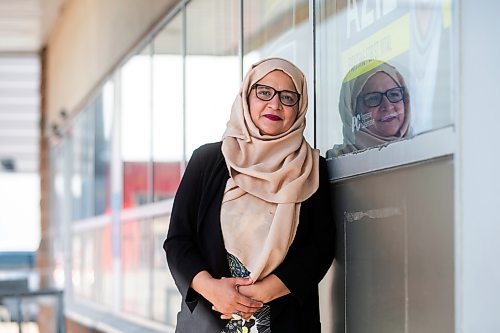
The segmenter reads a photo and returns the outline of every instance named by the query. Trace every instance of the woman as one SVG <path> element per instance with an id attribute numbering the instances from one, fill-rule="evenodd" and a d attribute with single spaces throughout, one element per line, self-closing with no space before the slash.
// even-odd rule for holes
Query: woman
<path id="1" fill-rule="evenodd" d="M 222 142 L 204 145 L 195 151 L 187 167 L 175 198 L 168 235 L 164 245 L 170 269 L 183 300 L 177 320 L 176 332 L 289 332 L 320 332 L 318 290 L 318 284 L 333 261 L 334 227 L 331 214 L 326 163 L 317 150 L 311 148 L 303 136 L 307 106 L 307 91 L 304 74 L 289 61 L 278 58 L 269 58 L 254 64 L 244 80 L 240 92 L 235 100 Z"/>
<path id="2" fill-rule="evenodd" d="M 344 145 L 337 145 L 327 152 L 327 157 L 336 156 L 358 150 L 387 143 L 392 141 L 410 136 L 411 132 L 410 125 L 410 102 L 408 90 L 403 78 L 396 68 L 384 62 L 376 60 L 366 60 L 351 69 L 346 76 L 341 88 L 339 106 L 339 110 L 343 124 Z"/>

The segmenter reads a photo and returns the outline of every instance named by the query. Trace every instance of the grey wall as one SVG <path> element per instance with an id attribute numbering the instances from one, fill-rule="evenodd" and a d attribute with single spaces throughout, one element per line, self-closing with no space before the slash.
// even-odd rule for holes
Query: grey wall
<path id="1" fill-rule="evenodd" d="M 337 260 L 334 265 L 334 275 L 331 313 L 334 319 L 334 332 L 428 332 L 454 332 L 454 207 L 453 203 L 454 183 L 454 166 L 451 156 L 361 176 L 341 181 L 332 185 L 333 201 L 338 227 L 338 249 Z"/>

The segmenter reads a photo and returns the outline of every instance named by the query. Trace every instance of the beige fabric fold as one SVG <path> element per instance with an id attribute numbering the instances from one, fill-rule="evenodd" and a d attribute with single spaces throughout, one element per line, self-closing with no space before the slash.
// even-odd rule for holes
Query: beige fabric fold
<path id="1" fill-rule="evenodd" d="M 319 185 L 319 151 L 311 147 L 304 138 L 305 116 L 307 109 L 307 88 L 304 74 L 294 65 L 288 61 L 280 58 L 268 58 L 254 64 L 243 81 L 240 91 L 233 104 L 229 122 L 223 137 L 222 150 L 231 178 L 227 182 L 221 210 L 221 224 L 226 250 L 237 257 L 251 273 L 250 277 L 255 281 L 262 279 L 271 273 L 283 260 L 295 236 L 299 221 L 300 204 L 315 193 Z M 252 85 L 274 70 L 280 70 L 290 76 L 300 96 L 297 118 L 289 130 L 276 136 L 262 134 L 252 121 L 248 106 L 248 98 Z"/>

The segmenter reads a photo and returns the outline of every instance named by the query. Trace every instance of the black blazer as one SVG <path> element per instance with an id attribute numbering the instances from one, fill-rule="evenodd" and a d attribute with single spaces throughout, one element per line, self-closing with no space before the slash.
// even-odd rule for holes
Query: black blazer
<path id="1" fill-rule="evenodd" d="M 195 275 L 203 270 L 207 270 L 214 278 L 229 277 L 230 273 L 220 225 L 220 213 L 223 194 L 229 174 L 221 149 L 221 142 L 203 145 L 195 151 L 186 168 L 174 201 L 167 238 L 164 243 L 164 247 L 169 267 L 183 300 L 181 310 L 178 314 L 176 332 L 187 333 L 219 333 L 229 321 L 220 319 L 220 314 L 211 309 L 211 304 L 189 287 Z M 331 265 L 334 255 L 335 226 L 332 216 L 326 162 L 321 156 L 320 161 L 320 183 L 318 191 L 301 205 L 299 226 L 296 235 L 284 260 L 273 272 L 287 286 L 291 293 L 270 302 L 271 310 L 271 333 L 287 332 L 320 332 L 318 284 Z"/>

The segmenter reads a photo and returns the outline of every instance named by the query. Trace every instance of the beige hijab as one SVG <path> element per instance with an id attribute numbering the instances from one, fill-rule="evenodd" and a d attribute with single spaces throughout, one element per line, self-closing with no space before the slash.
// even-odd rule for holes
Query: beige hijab
<path id="1" fill-rule="evenodd" d="M 410 98 L 408 90 L 404 80 L 402 76 L 396 68 L 382 61 L 376 60 L 366 60 L 353 67 L 345 77 L 341 88 L 339 104 L 339 110 L 343 125 L 343 129 L 344 143 L 335 147 L 327 152 L 327 157 L 336 156 L 358 150 L 391 142 L 411 135 L 410 122 L 411 115 L 410 110 Z M 359 95 L 366 83 L 372 76 L 379 72 L 383 72 L 390 76 L 398 85 L 406 88 L 404 92 L 404 101 L 405 105 L 404 109 L 405 115 L 404 121 L 399 132 L 396 136 L 381 136 L 376 134 L 371 131 L 369 126 L 353 130 L 353 118 L 356 114 L 357 103 Z"/>
<path id="2" fill-rule="evenodd" d="M 229 122 L 223 137 L 222 150 L 230 175 L 225 191 L 221 211 L 221 224 L 226 250 L 237 257 L 250 272 L 250 277 L 255 281 L 262 279 L 271 273 L 283 260 L 295 236 L 299 221 L 300 204 L 315 193 L 319 185 L 319 151 L 311 148 L 303 136 L 307 106 L 307 88 L 304 74 L 294 65 L 286 60 L 278 58 L 268 58 L 253 65 L 243 81 L 240 91 L 233 104 Z M 248 97 L 254 84 L 274 70 L 280 70 L 290 76 L 300 97 L 297 119 L 288 131 L 275 136 L 261 134 L 251 119 L 248 104 Z"/>

